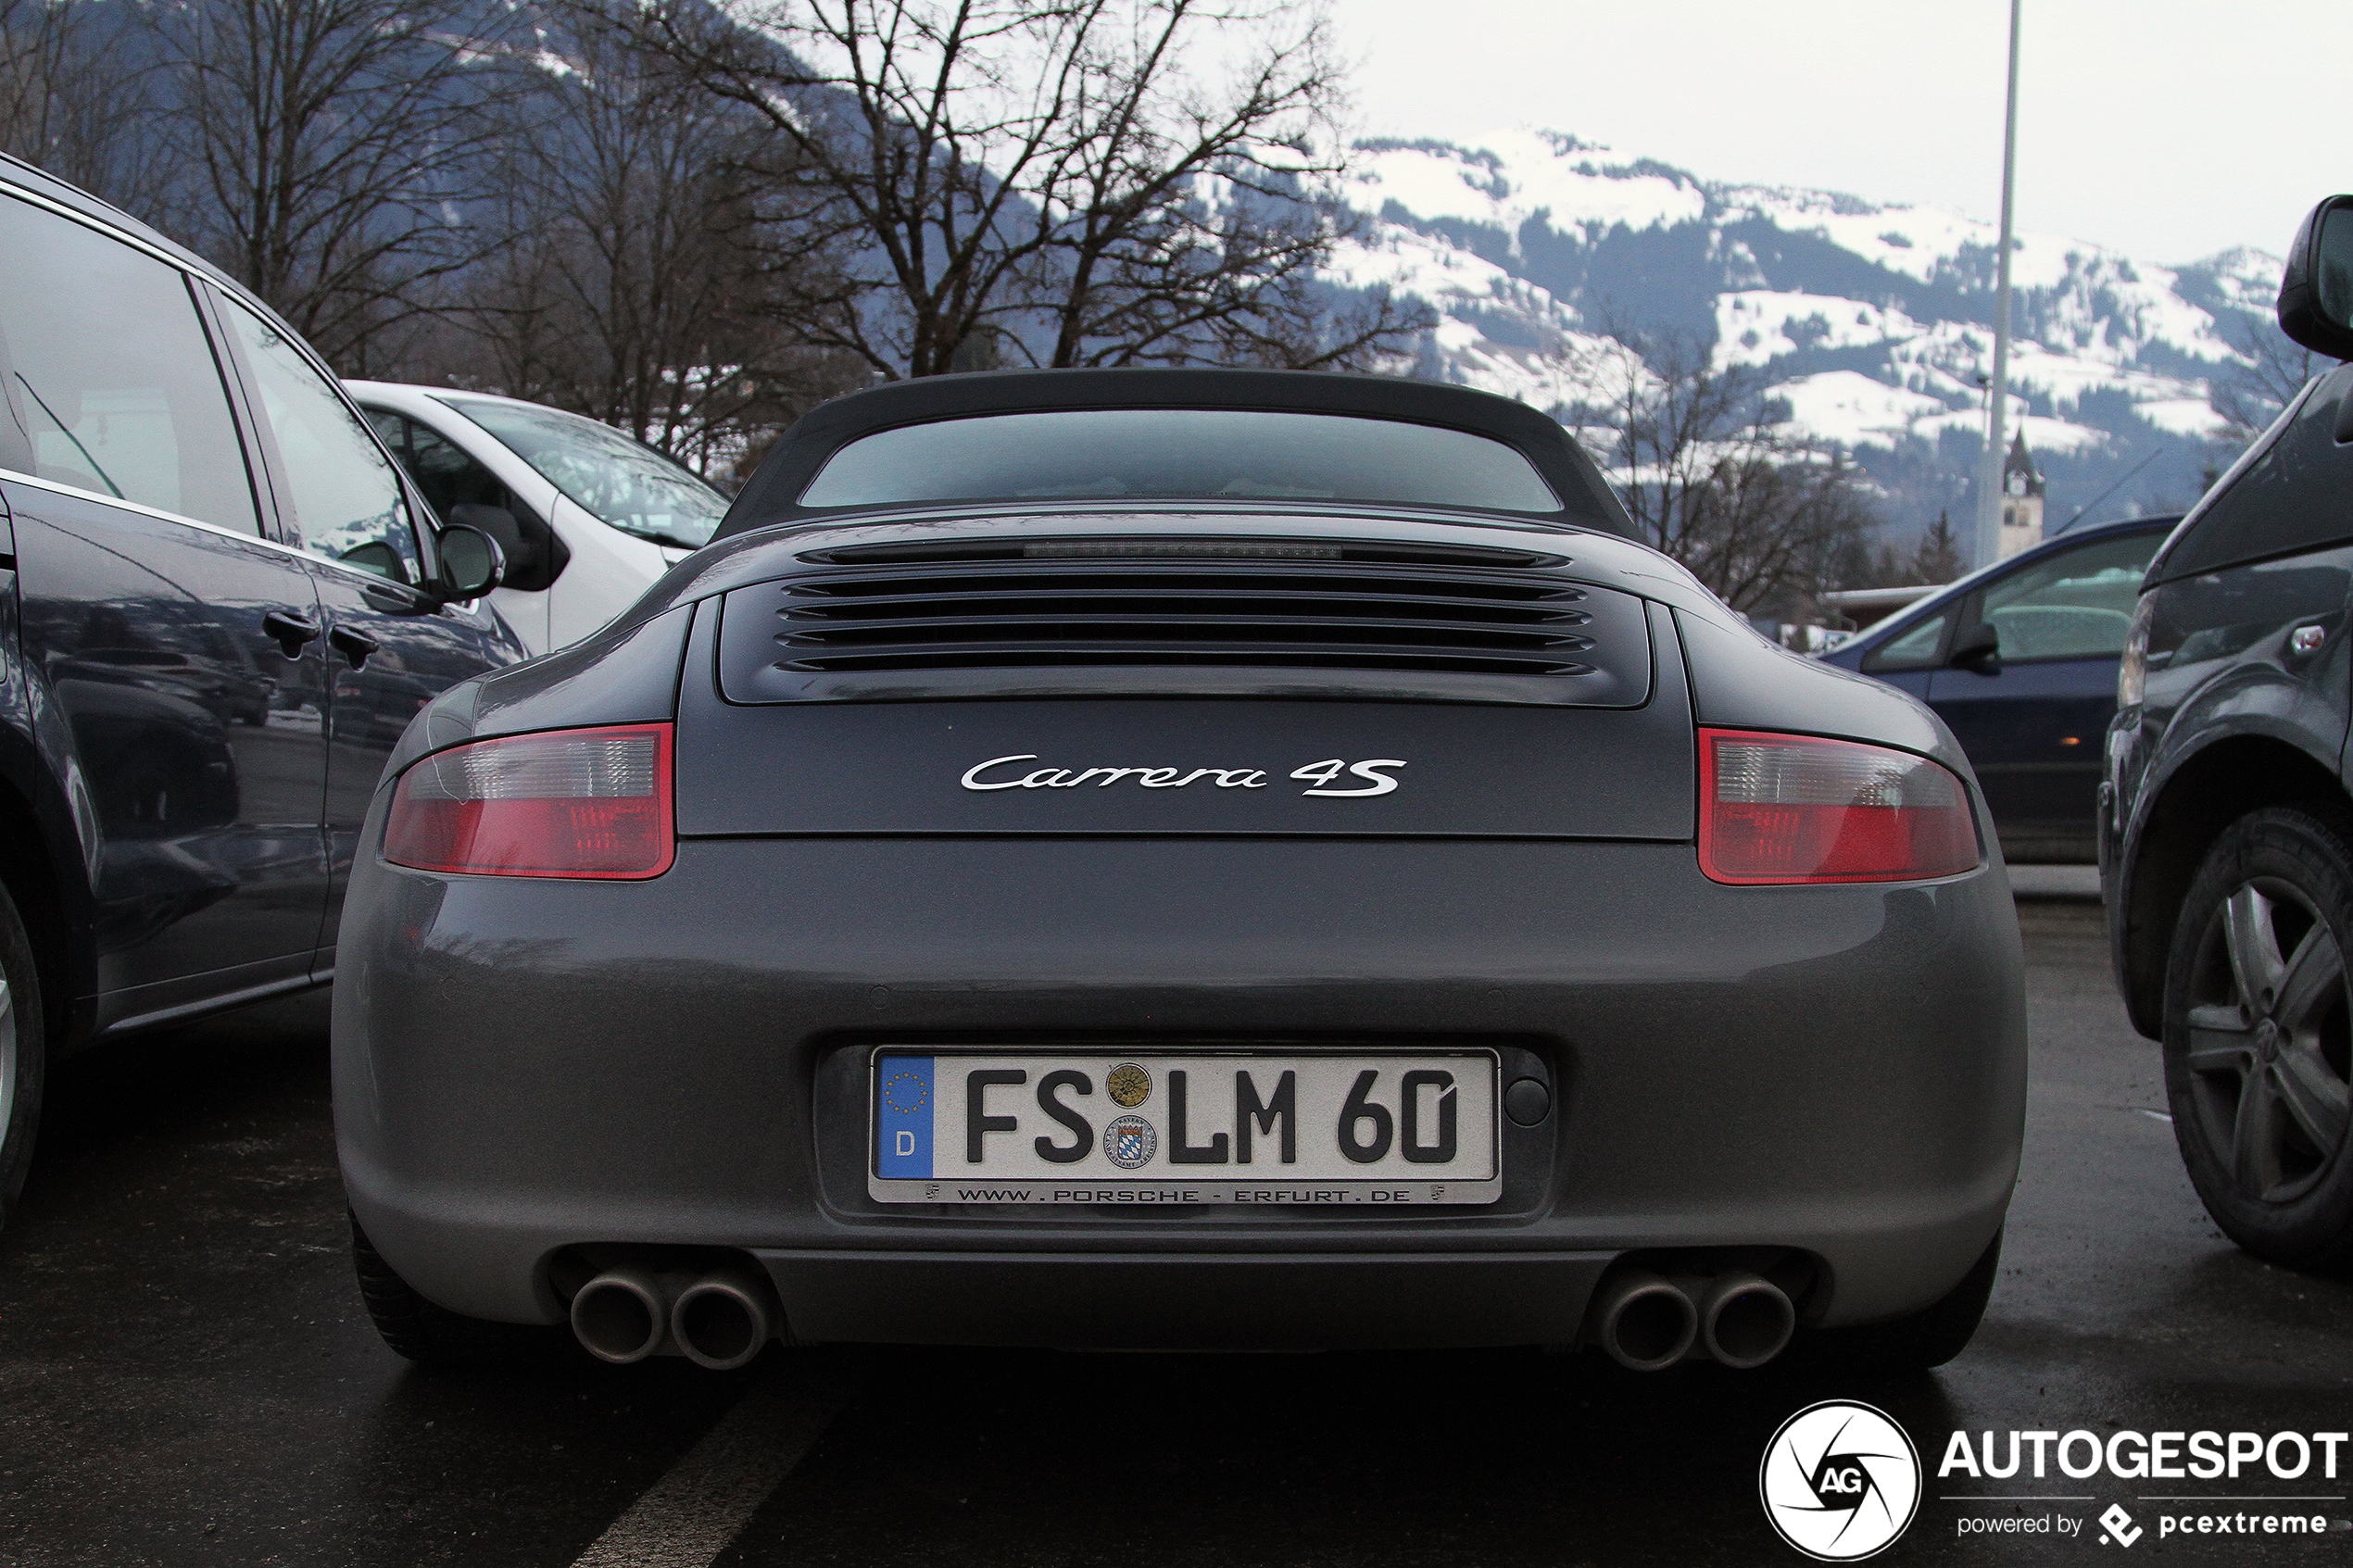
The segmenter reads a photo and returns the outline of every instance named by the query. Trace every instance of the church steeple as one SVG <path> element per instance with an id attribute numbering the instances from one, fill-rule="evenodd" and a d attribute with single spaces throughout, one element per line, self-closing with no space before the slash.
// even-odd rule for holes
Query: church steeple
<path id="1" fill-rule="evenodd" d="M 2014 433 L 2003 472 L 2003 488 L 2005 495 L 2012 497 L 2042 497 L 2045 493 L 2045 482 L 2035 468 L 2023 438 L 2023 431 Z"/>
<path id="2" fill-rule="evenodd" d="M 2006 558 L 2039 543 L 2043 534 L 2045 482 L 2036 469 L 2020 430 L 2015 434 L 2003 469 L 2001 507 L 2000 556 Z"/>

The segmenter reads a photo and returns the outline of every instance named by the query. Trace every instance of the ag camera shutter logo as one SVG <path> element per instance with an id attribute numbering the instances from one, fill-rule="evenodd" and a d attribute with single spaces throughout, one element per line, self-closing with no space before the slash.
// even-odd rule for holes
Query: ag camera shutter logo
<path id="1" fill-rule="evenodd" d="M 1842 1562 L 1869 1558 L 1899 1538 L 1915 1517 L 1921 1493 L 1921 1465 L 1917 1450 L 1900 1425 L 1875 1406 L 1831 1399 L 1806 1408 L 1785 1421 L 1767 1445 L 1759 1474 L 1760 1495 L 1768 1522 L 1790 1547 L 1817 1561 Z"/>

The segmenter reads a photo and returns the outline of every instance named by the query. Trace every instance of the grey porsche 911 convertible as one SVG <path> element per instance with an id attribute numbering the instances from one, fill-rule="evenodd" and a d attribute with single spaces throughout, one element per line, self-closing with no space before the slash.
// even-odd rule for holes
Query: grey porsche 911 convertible
<path id="1" fill-rule="evenodd" d="M 1755 1367 L 1798 1343 L 1898 1367 L 1957 1355 L 1983 1315 L 2020 1152 L 2027 1053 L 2017 924 L 1984 804 L 1951 736 L 1908 696 L 1776 648 L 1633 532 L 1616 497 L 1557 422 L 1456 386 L 1306 373 L 1163 370 L 984 373 L 892 384 L 824 405 L 779 441 L 709 545 L 586 643 L 451 688 L 409 727 L 376 795 L 346 906 L 333 1030 L 336 1118 L 362 1290 L 390 1346 L 421 1360 L 497 1357 L 563 1333 L 612 1362 L 673 1352 L 724 1369 L 782 1339 L 1089 1348 L 1592 1347 L 1638 1370 L 1698 1359 Z"/>

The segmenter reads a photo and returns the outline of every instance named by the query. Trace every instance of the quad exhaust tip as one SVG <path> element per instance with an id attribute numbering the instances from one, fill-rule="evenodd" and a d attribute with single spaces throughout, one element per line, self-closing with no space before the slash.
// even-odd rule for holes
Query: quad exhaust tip
<path id="1" fill-rule="evenodd" d="M 757 1270 L 747 1267 L 724 1268 L 699 1274 L 661 1273 L 622 1265 L 598 1273 L 578 1290 L 571 1304 L 571 1324 L 581 1345 L 598 1359 L 616 1364 L 629 1364 L 660 1353 L 681 1353 L 702 1367 L 724 1371 L 749 1364 L 781 1330 L 783 1316 L 772 1286 Z"/>
<path id="2" fill-rule="evenodd" d="M 577 1340 L 592 1354 L 610 1363 L 628 1365 L 661 1351 L 670 1336 L 670 1296 L 661 1280 L 648 1271 L 620 1266 L 604 1271 L 585 1284 L 572 1299 L 571 1321 Z"/>
<path id="3" fill-rule="evenodd" d="M 1670 1280 L 1645 1269 L 1624 1268 L 1612 1271 L 1596 1291 L 1588 1311 L 1589 1334 L 1617 1362 L 1637 1372 L 1657 1372 L 1698 1353 L 1737 1371 L 1759 1367 L 1773 1360 L 1789 1345 L 1796 1328 L 1796 1309 L 1787 1293 L 1757 1273 L 1737 1270 L 1717 1275 Z"/>
<path id="4" fill-rule="evenodd" d="M 1708 1354 L 1725 1366 L 1743 1370 L 1761 1366 L 1777 1357 L 1790 1343 L 1796 1326 L 1795 1308 L 1785 1291 L 1754 1273 L 1733 1272 L 1709 1281 L 1697 1304 L 1702 1340 Z"/>
<path id="5" fill-rule="evenodd" d="M 702 1277 L 678 1293 L 672 1306 L 669 1322 L 672 1339 L 691 1361 L 711 1370 L 731 1370 L 751 1361 L 775 1334 L 780 1316 L 773 1289 L 766 1279 L 748 1270 L 723 1270 Z"/>
<path id="6" fill-rule="evenodd" d="M 1691 1350 L 1698 1333 L 1698 1312 L 1690 1296 L 1665 1279 L 1645 1270 L 1629 1269 L 1614 1273 L 1598 1290 L 1591 1313 L 1596 1338 L 1611 1357 L 1629 1369 L 1642 1372 L 1659 1371 L 1679 1361 Z"/>

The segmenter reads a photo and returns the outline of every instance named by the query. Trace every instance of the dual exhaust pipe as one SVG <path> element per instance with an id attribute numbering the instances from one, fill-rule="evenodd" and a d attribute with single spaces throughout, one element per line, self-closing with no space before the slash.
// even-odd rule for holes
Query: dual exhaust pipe
<path id="1" fill-rule="evenodd" d="M 1695 1346 L 1706 1356 L 1730 1368 L 1745 1370 L 1764 1365 L 1787 1348 L 1796 1329 L 1796 1309 L 1786 1292 L 1759 1274 L 1739 1270 L 1712 1276 L 1667 1278 L 1639 1268 L 1614 1271 L 1597 1289 L 1587 1317 L 1591 1337 L 1624 1367 L 1642 1372 L 1660 1371 L 1692 1355 Z"/>
<path id="2" fill-rule="evenodd" d="M 588 1281 L 573 1298 L 570 1322 L 582 1347 L 607 1362 L 628 1364 L 673 1348 L 699 1365 L 718 1372 L 748 1364 L 782 1328 L 783 1314 L 769 1280 L 749 1267 L 728 1268 L 699 1274 L 668 1273 L 624 1266 L 608 1269 Z"/>

